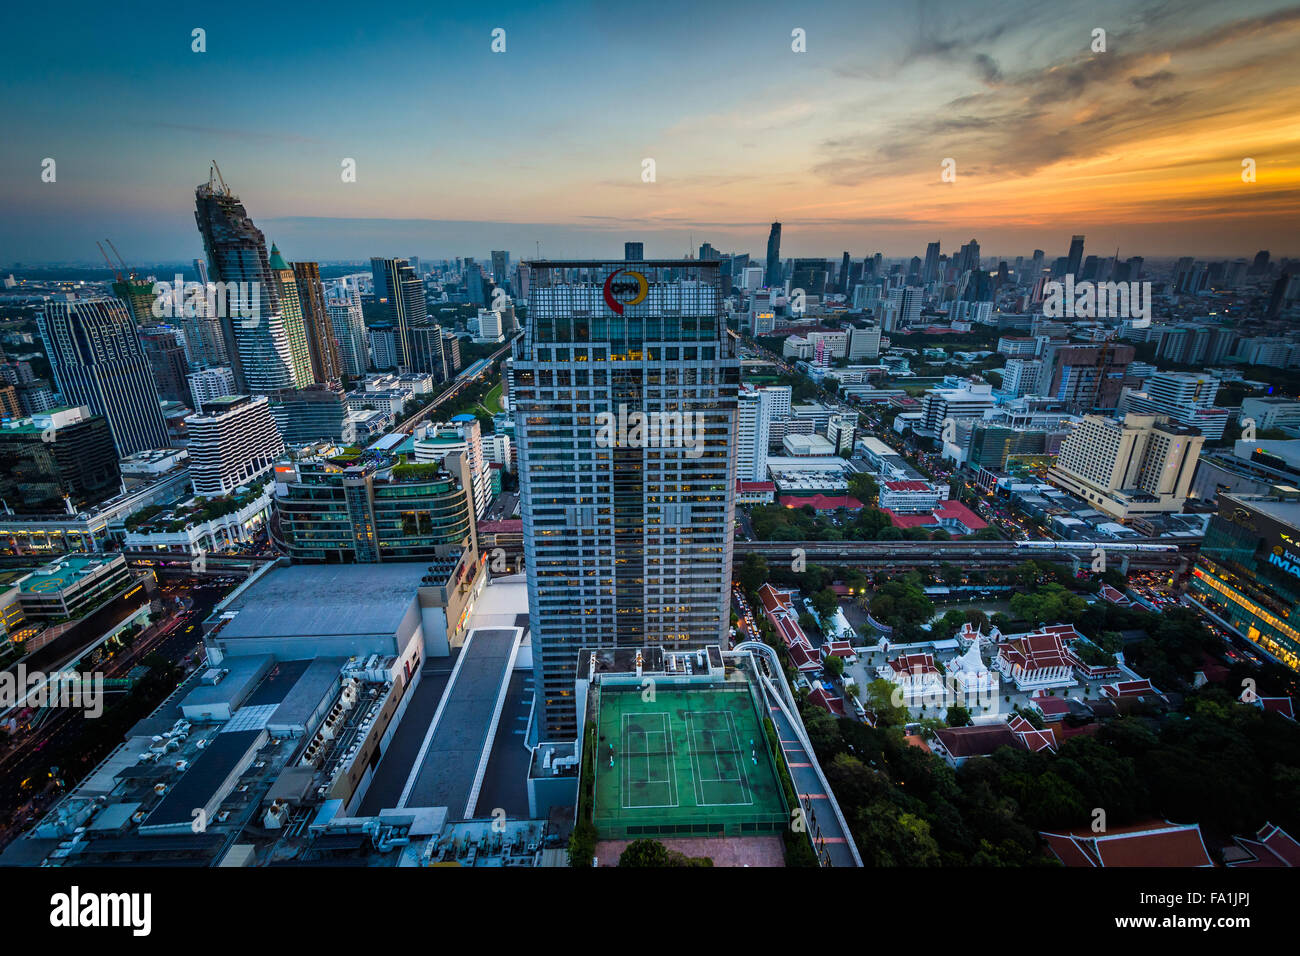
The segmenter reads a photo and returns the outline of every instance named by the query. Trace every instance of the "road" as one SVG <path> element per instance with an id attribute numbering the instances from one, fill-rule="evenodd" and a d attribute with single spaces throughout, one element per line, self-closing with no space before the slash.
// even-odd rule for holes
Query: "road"
<path id="1" fill-rule="evenodd" d="M 41 816 L 64 792 L 50 778 L 52 756 L 61 748 L 73 748 L 93 730 L 83 709 L 58 708 L 50 710 L 35 729 L 21 733 L 0 745 L 0 847 Z M 167 616 L 140 634 L 133 643 L 94 667 L 107 679 L 124 676 L 145 657 L 155 653 L 177 665 L 192 657 L 201 641 L 201 622 L 231 587 L 191 581 L 160 587 Z M 95 752 L 81 751 L 74 765 L 64 763 L 59 770 L 67 789 L 76 785 L 107 753 L 102 744 Z M 121 698 L 114 696 L 105 701 L 105 709 Z M 121 741 L 110 741 L 110 748 Z"/>
<path id="2" fill-rule="evenodd" d="M 477 380 L 493 368 L 497 360 L 508 354 L 513 346 L 513 338 L 489 356 L 482 370 L 474 376 L 456 380 L 451 387 L 440 394 L 418 412 L 398 426 L 396 431 L 412 435 L 415 427 L 427 418 L 440 406 L 457 395 L 472 382 Z"/>

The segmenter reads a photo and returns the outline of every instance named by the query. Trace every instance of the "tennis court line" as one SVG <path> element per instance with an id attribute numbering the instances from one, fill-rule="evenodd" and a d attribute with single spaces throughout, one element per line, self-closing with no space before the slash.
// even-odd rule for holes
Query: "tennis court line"
<path id="1" fill-rule="evenodd" d="M 697 712 L 688 711 L 686 717 L 691 756 L 697 806 L 753 806 L 753 795 L 748 785 L 746 772 L 742 762 L 743 754 L 739 746 L 739 740 L 731 713 L 727 711 L 704 711 L 699 714 L 723 714 L 727 719 L 727 730 L 735 747 L 737 758 L 737 779 L 729 780 L 718 776 L 707 781 L 703 777 L 698 759 L 695 731 L 692 721 Z M 704 783 L 732 783 L 740 785 L 741 793 L 746 799 L 737 801 L 708 802 L 704 800 L 701 788 Z M 715 763 L 715 773 L 720 773 L 721 768 L 718 759 L 718 754 L 710 741 Z"/>
<path id="2" fill-rule="evenodd" d="M 628 804 L 632 783 L 630 771 L 631 767 L 631 759 L 626 751 L 618 756 L 623 761 L 622 784 L 620 796 L 622 808 L 626 810 L 641 809 L 664 809 L 677 808 L 679 804 L 670 743 L 669 718 L 667 712 L 640 712 L 637 717 L 659 717 L 662 729 L 657 731 L 640 731 L 647 741 L 646 750 L 646 762 L 647 776 L 643 783 L 668 784 L 671 804 Z M 650 768 L 648 739 L 650 733 L 663 734 L 665 750 L 664 761 L 667 767 L 667 776 L 662 780 L 650 778 L 649 773 Z M 623 712 L 620 738 L 626 747 L 630 739 L 629 720 L 633 715 Z"/>

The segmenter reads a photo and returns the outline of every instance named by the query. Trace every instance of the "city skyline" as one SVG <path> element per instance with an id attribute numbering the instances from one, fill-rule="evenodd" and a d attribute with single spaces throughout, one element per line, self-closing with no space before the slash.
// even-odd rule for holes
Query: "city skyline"
<path id="1" fill-rule="evenodd" d="M 770 221 L 785 223 L 784 255 L 915 254 L 938 235 L 946 248 L 977 234 L 991 253 L 1047 248 L 1080 231 L 1095 245 L 1157 256 L 1295 255 L 1294 221 L 1300 210 L 1300 130 L 1287 113 L 1297 87 L 1288 59 L 1300 32 L 1300 6 L 1259 1 L 1227 12 L 1209 3 L 1148 4 L 1062 12 L 1027 4 L 976 15 L 946 3 L 920 9 L 731 7 L 689 14 L 699 30 L 675 30 L 677 10 L 629 32 L 613 14 L 575 6 L 573 17 L 507 8 L 487 14 L 434 15 L 400 8 L 382 25 L 339 29 L 326 6 L 312 19 L 258 9 L 258 30 L 240 30 L 255 14 L 235 9 L 219 21 L 157 7 L 139 15 L 153 24 L 105 47 L 106 12 L 90 6 L 57 22 L 30 10 L 2 42 L 17 80 L 0 173 L 0 199 L 10 214 L 0 226 L 0 262 L 94 261 L 94 240 L 109 234 L 133 261 L 188 261 L 198 252 L 185 207 L 213 157 L 273 240 L 299 259 L 464 255 L 466 249 L 508 248 L 550 257 L 608 256 L 629 236 L 645 241 L 648 255 L 674 258 L 700 242 L 759 253 Z M 48 69 L 51 38 L 63 62 L 91 61 L 100 79 L 90 88 L 78 68 Z M 424 44 L 431 56 L 404 67 L 394 51 Z M 319 65 L 345 55 L 351 66 L 325 74 Z M 194 27 L 205 29 L 205 53 L 191 52 Z M 556 50 L 570 53 L 573 70 L 554 70 Z M 1091 52 L 1096 28 L 1107 30 L 1106 52 Z M 492 53 L 492 30 L 505 29 L 505 52 Z M 954 159 L 956 182 L 940 181 L 944 159 Z M 1256 182 L 1241 181 L 1245 157 L 1256 162 Z M 56 160 L 55 182 L 40 179 L 45 158 Z M 343 160 L 356 160 L 356 182 L 343 182 Z M 644 159 L 655 160 L 655 182 L 642 182 Z M 673 69 L 646 75 L 645 63 L 674 63 Z"/>

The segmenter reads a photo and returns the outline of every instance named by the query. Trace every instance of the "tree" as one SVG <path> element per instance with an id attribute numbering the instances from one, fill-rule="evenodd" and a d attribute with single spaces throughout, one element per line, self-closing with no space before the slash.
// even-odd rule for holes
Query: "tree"
<path id="1" fill-rule="evenodd" d="M 812 600 L 813 605 L 818 614 L 824 619 L 828 619 L 832 617 L 838 605 L 838 596 L 835 591 L 828 587 L 813 595 Z"/>
<path id="2" fill-rule="evenodd" d="M 657 840 L 642 838 L 633 841 L 625 848 L 620 856 L 618 866 L 623 867 L 665 867 L 673 865 L 669 849 Z"/>
<path id="3" fill-rule="evenodd" d="M 833 678 L 837 679 L 843 676 L 845 666 L 843 658 L 833 655 L 829 655 L 825 660 L 823 664 L 824 671 Z"/>
<path id="4" fill-rule="evenodd" d="M 768 580 L 769 572 L 767 561 L 762 555 L 754 554 L 747 554 L 737 576 L 742 588 L 747 592 L 755 592 Z"/>
<path id="5" fill-rule="evenodd" d="M 904 706 L 895 705 L 894 700 L 897 688 L 893 683 L 881 677 L 867 684 L 867 699 L 864 705 L 875 717 L 876 724 L 880 727 L 901 726 L 908 722 L 910 715 L 908 709 Z"/>
<path id="6" fill-rule="evenodd" d="M 962 727 L 971 725 L 973 722 L 968 710 L 964 707 L 960 705 L 953 705 L 948 708 L 946 716 L 947 723 L 949 727 Z"/>
<path id="7" fill-rule="evenodd" d="M 587 820 L 580 820 L 575 826 L 571 834 L 568 846 L 568 858 L 570 867 L 589 867 L 594 856 L 597 837 L 597 832 L 594 824 Z"/>

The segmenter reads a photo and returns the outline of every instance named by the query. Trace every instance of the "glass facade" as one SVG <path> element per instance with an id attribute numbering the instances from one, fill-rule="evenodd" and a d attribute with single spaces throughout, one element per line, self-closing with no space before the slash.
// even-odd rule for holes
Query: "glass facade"
<path id="1" fill-rule="evenodd" d="M 1300 670 L 1300 502 L 1220 494 L 1220 512 L 1211 519 L 1191 581 L 1190 598 L 1291 669 Z"/>
<path id="2" fill-rule="evenodd" d="M 356 463 L 339 457 L 313 459 L 276 467 L 276 506 L 283 545 L 296 563 L 365 563 L 425 560 L 445 555 L 473 540 L 473 503 L 459 457 L 449 457 L 445 465 L 408 465 L 395 460 Z"/>

